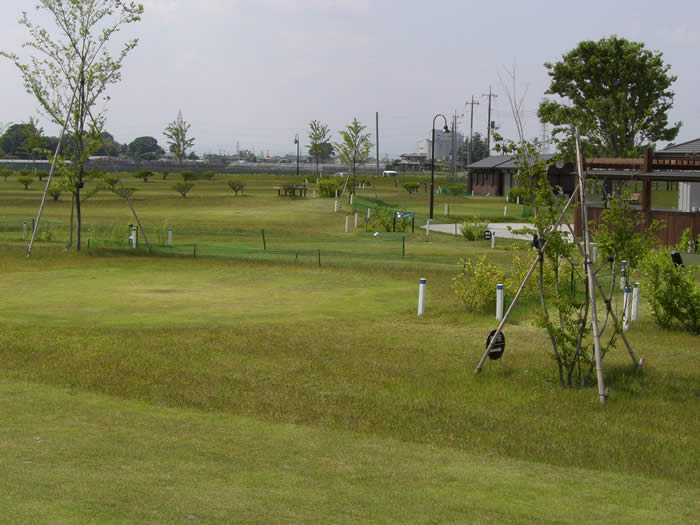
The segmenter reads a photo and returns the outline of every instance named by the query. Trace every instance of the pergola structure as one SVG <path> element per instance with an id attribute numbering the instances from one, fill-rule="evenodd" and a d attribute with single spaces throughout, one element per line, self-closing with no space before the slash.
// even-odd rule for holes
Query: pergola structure
<path id="1" fill-rule="evenodd" d="M 656 153 L 646 149 L 642 158 L 589 158 L 584 161 L 586 181 L 597 180 L 605 183 L 615 181 L 640 181 L 642 185 L 637 213 L 643 213 L 647 227 L 655 219 L 665 221 L 666 227 L 656 233 L 663 244 L 674 245 L 680 242 L 682 231 L 690 227 L 692 238 L 696 238 L 700 233 L 700 209 L 681 210 L 651 209 L 652 182 L 700 183 L 700 156 L 689 154 L 670 155 L 663 151 Z M 589 220 L 598 224 L 602 208 L 587 206 Z M 578 237 L 582 232 L 580 217 L 576 213 L 574 223 L 575 232 Z"/>

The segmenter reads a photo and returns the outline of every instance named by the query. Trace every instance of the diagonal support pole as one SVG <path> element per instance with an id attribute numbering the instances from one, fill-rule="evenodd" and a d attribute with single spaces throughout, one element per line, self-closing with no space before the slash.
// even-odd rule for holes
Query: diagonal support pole
<path id="1" fill-rule="evenodd" d="M 538 255 L 531 266 L 507 311 L 498 326 L 494 335 L 481 358 L 476 366 L 475 373 L 479 373 L 492 347 L 515 306 L 527 283 L 538 263 L 543 256 L 549 240 L 547 238 L 538 251 Z M 560 214 L 552 230 L 556 230 L 565 216 L 566 212 L 574 200 L 578 186 L 572 193 L 569 199 Z"/>
<path id="2" fill-rule="evenodd" d="M 148 248 L 149 254 L 151 254 L 151 246 L 148 240 L 145 232 L 142 226 L 138 216 L 132 203 L 127 193 L 123 183 L 120 177 L 118 177 L 118 180 L 122 189 L 122 194 L 126 200 L 139 227 L 139 229 Z"/>

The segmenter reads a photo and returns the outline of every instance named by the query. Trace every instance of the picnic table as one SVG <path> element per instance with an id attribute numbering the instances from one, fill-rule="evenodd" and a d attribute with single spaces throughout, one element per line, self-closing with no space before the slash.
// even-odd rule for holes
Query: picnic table
<path id="1" fill-rule="evenodd" d="M 286 186 L 277 186 L 272 189 L 277 190 L 278 196 L 289 196 L 293 197 L 296 196 L 297 192 L 299 197 L 306 197 L 306 190 L 307 190 L 305 185 L 288 185 Z"/>

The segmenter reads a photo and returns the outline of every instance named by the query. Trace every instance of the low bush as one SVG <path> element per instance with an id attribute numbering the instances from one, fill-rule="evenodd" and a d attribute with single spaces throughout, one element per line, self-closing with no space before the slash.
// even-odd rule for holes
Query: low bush
<path id="1" fill-rule="evenodd" d="M 7 182 L 7 178 L 13 173 L 12 170 L 5 168 L 1 169 L 0 170 L 0 176 L 3 177 L 5 182 Z"/>
<path id="2" fill-rule="evenodd" d="M 216 173 L 215 171 L 211 170 L 202 173 L 199 177 L 200 179 L 205 180 L 214 180 Z"/>
<path id="3" fill-rule="evenodd" d="M 416 192 L 417 192 L 421 185 L 417 182 L 406 182 L 401 185 L 409 194 Z"/>
<path id="4" fill-rule="evenodd" d="M 151 170 L 145 169 L 144 169 L 137 171 L 133 176 L 134 178 L 143 179 L 144 183 L 148 182 L 148 179 L 152 177 L 154 174 Z"/>
<path id="5" fill-rule="evenodd" d="M 452 278 L 452 287 L 457 297 L 464 304 L 466 311 L 479 312 L 484 311 L 486 307 L 495 303 L 495 295 L 496 285 L 505 281 L 505 271 L 491 263 L 486 262 L 486 255 L 476 259 L 461 259 L 462 268 L 456 277 Z"/>
<path id="6" fill-rule="evenodd" d="M 336 178 L 331 178 L 327 179 L 323 179 L 319 180 L 317 187 L 318 192 L 321 197 L 334 197 L 337 188 L 339 194 L 343 186 L 342 185 L 343 181 Z"/>
<path id="7" fill-rule="evenodd" d="M 187 171 L 181 171 L 180 175 L 186 183 L 187 182 L 192 180 L 196 180 L 197 176 L 194 172 L 185 170 Z"/>
<path id="8" fill-rule="evenodd" d="M 484 235 L 488 228 L 488 224 L 485 219 L 479 218 L 468 218 L 461 224 L 461 235 L 467 240 L 474 241 L 483 239 Z"/>
<path id="9" fill-rule="evenodd" d="M 58 182 L 53 181 L 50 185 L 48 193 L 55 201 L 58 201 L 62 192 L 63 188 L 62 184 Z"/>
<path id="10" fill-rule="evenodd" d="M 447 190 L 450 194 L 455 196 L 460 195 L 466 192 L 466 187 L 461 185 L 451 185 L 446 188 Z"/>
<path id="11" fill-rule="evenodd" d="M 37 170 L 36 173 L 36 175 L 40 182 L 45 178 L 48 177 L 49 173 L 47 171 L 43 170 Z"/>
<path id="12" fill-rule="evenodd" d="M 642 271 L 648 280 L 647 284 L 650 307 L 654 318 L 659 325 L 667 329 L 677 327 L 694 334 L 700 334 L 700 293 L 694 277 L 694 271 L 692 267 L 676 265 L 672 260 L 670 252 L 666 250 L 650 251 L 642 262 Z"/>

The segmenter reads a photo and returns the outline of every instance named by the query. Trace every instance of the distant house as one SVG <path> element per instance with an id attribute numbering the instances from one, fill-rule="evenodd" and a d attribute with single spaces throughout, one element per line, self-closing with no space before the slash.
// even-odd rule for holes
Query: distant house
<path id="1" fill-rule="evenodd" d="M 420 153 L 405 153 L 400 155 L 400 159 L 394 160 L 390 165 L 391 168 L 399 171 L 421 171 L 429 167 L 427 160 L 425 155 Z"/>
<path id="2" fill-rule="evenodd" d="M 672 145 L 654 153 L 654 158 L 661 160 L 665 159 L 671 163 L 675 159 L 700 159 L 700 138 L 676 145 Z M 680 182 L 679 180 L 678 185 L 679 194 L 678 199 L 678 211 L 685 212 L 695 212 L 700 211 L 700 183 L 694 182 Z"/>
<path id="3" fill-rule="evenodd" d="M 510 191 L 515 185 L 515 176 L 518 170 L 516 157 L 511 155 L 496 155 L 484 158 L 467 166 L 470 173 L 470 182 L 471 190 L 477 195 L 492 195 L 503 196 L 508 195 Z M 569 194 L 574 190 L 576 181 L 572 172 L 574 168 L 573 164 L 555 163 L 550 166 L 548 172 L 548 178 L 552 187 L 560 187 L 564 193 Z M 540 159 L 549 160 L 554 156 L 550 154 L 543 154 Z"/>

